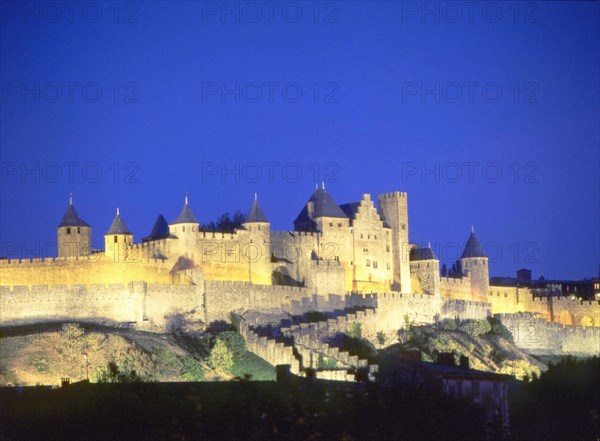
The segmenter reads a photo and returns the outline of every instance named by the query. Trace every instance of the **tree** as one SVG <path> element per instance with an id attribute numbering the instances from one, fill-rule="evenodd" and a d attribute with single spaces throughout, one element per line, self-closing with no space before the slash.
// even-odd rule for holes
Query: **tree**
<path id="1" fill-rule="evenodd" d="M 210 354 L 209 359 L 209 364 L 213 369 L 218 370 L 225 372 L 229 372 L 233 366 L 233 355 L 231 351 L 223 340 L 217 340 Z"/>
<path id="2" fill-rule="evenodd" d="M 244 339 L 239 333 L 232 331 L 221 332 L 217 337 L 217 342 L 220 341 L 224 343 L 231 353 L 234 358 L 237 358 L 243 355 L 246 351 L 246 344 Z"/>
<path id="3" fill-rule="evenodd" d="M 204 225 L 201 229 L 202 231 L 215 232 L 223 232 L 232 233 L 237 229 L 241 227 L 246 218 L 245 214 L 244 214 L 237 209 L 232 218 L 229 213 L 225 213 L 218 217 L 216 221 L 212 221 Z"/>
<path id="4" fill-rule="evenodd" d="M 348 331 L 348 336 L 355 339 L 361 339 L 362 337 L 362 330 L 361 323 L 359 322 L 353 322 L 350 327 Z"/>
<path id="5" fill-rule="evenodd" d="M 96 382 L 101 383 L 123 383 L 138 382 L 142 379 L 137 375 L 136 370 L 124 371 L 114 362 L 109 362 L 107 366 L 103 368 L 99 368 L 94 375 Z"/>
<path id="6" fill-rule="evenodd" d="M 386 337 L 385 333 L 381 332 L 378 332 L 376 336 L 377 338 L 377 340 L 380 346 L 384 346 L 386 341 Z"/>

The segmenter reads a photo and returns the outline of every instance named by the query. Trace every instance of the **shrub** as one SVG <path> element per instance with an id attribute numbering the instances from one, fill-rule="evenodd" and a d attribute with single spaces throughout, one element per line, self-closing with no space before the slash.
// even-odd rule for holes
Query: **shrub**
<path id="1" fill-rule="evenodd" d="M 385 333 L 381 332 L 378 332 L 376 336 L 378 342 L 380 346 L 384 346 L 386 341 L 386 337 Z"/>
<path id="2" fill-rule="evenodd" d="M 220 341 L 224 343 L 231 353 L 234 358 L 237 358 L 243 355 L 246 351 L 246 344 L 244 338 L 239 334 L 233 331 L 228 331 L 218 334 L 216 341 Z"/>
<path id="3" fill-rule="evenodd" d="M 488 321 L 490 324 L 491 328 L 489 332 L 490 335 L 496 335 L 501 337 L 512 343 L 514 340 L 513 336 L 510 330 L 505 326 L 497 319 L 493 317 L 488 317 Z"/>
<path id="4" fill-rule="evenodd" d="M 348 331 L 348 336 L 355 339 L 361 339 L 362 337 L 362 328 L 361 323 L 357 322 L 353 322 L 350 327 Z"/>
<path id="5" fill-rule="evenodd" d="M 462 330 L 466 332 L 472 336 L 475 337 L 485 334 L 491 331 L 492 327 L 488 320 L 467 320 L 461 326 Z"/>
<path id="6" fill-rule="evenodd" d="M 98 368 L 92 376 L 93 380 L 99 383 L 120 383 L 139 382 L 141 379 L 135 370 L 127 370 L 120 367 L 114 362 L 109 362 L 107 366 L 103 368 Z"/>
<path id="7" fill-rule="evenodd" d="M 232 312 L 229 313 L 229 320 L 231 324 L 231 326 L 236 332 L 240 332 L 239 331 L 241 319 L 239 315 L 238 315 L 232 311 Z"/>
<path id="8" fill-rule="evenodd" d="M 337 366 L 337 362 L 334 360 L 328 357 L 323 356 L 323 354 L 319 354 L 318 357 L 318 366 L 317 364 L 318 369 L 335 369 Z"/>
<path id="9" fill-rule="evenodd" d="M 209 364 L 213 369 L 218 370 L 225 372 L 230 372 L 234 364 L 233 359 L 233 355 L 232 353 L 224 341 L 218 339 L 212 349 L 208 360 Z"/>
<path id="10" fill-rule="evenodd" d="M 445 319 L 441 322 L 442 324 L 442 329 L 446 331 L 455 331 L 458 329 L 458 325 L 455 319 Z"/>

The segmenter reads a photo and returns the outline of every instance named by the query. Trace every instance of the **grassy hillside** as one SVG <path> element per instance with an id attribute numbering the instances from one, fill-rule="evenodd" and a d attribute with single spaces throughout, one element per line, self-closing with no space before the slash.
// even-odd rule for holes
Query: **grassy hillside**
<path id="1" fill-rule="evenodd" d="M 424 361 L 435 361 L 437 352 L 454 352 L 457 359 L 461 355 L 469 357 L 470 368 L 486 371 L 514 375 L 519 379 L 535 376 L 539 376 L 541 372 L 547 370 L 547 365 L 529 355 L 514 345 L 510 331 L 493 319 L 489 320 L 445 320 L 438 323 L 426 326 L 414 326 L 410 325 L 399 333 L 399 343 L 392 346 L 380 352 L 379 360 L 380 364 L 388 363 L 388 356 L 396 354 L 401 350 L 420 350 Z"/>
<path id="2" fill-rule="evenodd" d="M 209 362 L 211 348 L 214 344 L 215 336 L 208 335 L 202 338 L 147 333 L 98 327 L 84 327 L 74 324 L 48 325 L 34 333 L 21 332 L 17 330 L 5 331 L 0 338 L 0 385 L 34 385 L 38 384 L 53 385 L 59 384 L 62 377 L 69 377 L 72 382 L 88 378 L 93 382 L 110 377 L 109 363 L 113 363 L 119 373 L 131 379 L 166 382 L 179 381 L 228 380 L 249 375 L 252 380 L 275 380 L 274 368 L 263 360 L 242 348 L 232 359 L 232 365 L 225 369 L 212 366 Z"/>

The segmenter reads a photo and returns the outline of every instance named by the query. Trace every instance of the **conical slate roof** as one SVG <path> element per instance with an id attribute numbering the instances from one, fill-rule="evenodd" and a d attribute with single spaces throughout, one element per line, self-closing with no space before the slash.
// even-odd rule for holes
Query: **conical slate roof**
<path id="1" fill-rule="evenodd" d="M 294 223 L 298 223 L 307 222 L 320 217 L 349 218 L 337 204 L 330 195 L 326 192 L 324 188 L 317 188 L 309 199 L 307 203 L 297 217 Z"/>
<path id="2" fill-rule="evenodd" d="M 428 260 L 437 259 L 432 249 L 428 246 L 429 247 L 421 247 L 413 248 L 410 253 L 410 260 L 415 261 Z"/>
<path id="3" fill-rule="evenodd" d="M 132 234 L 128 229 L 128 228 L 120 216 L 119 209 L 117 209 L 117 213 L 114 218 L 110 228 L 106 234 L 109 235 L 126 234 L 130 235 Z"/>
<path id="4" fill-rule="evenodd" d="M 147 241 L 163 239 L 171 237 L 169 230 L 168 222 L 162 214 L 159 214 L 149 236 L 143 238 L 142 241 Z"/>
<path id="5" fill-rule="evenodd" d="M 90 225 L 82 219 L 79 216 L 75 208 L 72 203 L 71 199 L 68 207 L 58 227 L 90 227 Z"/>
<path id="6" fill-rule="evenodd" d="M 472 230 L 468 239 L 465 247 L 461 256 L 461 259 L 468 258 L 483 257 L 487 257 L 475 234 L 473 230 Z"/>
<path id="7" fill-rule="evenodd" d="M 171 223 L 173 224 L 186 223 L 198 223 L 198 222 L 195 217 L 188 204 L 187 195 L 186 197 L 184 206 L 178 217 Z"/>
<path id="8" fill-rule="evenodd" d="M 260 206 L 256 196 L 246 218 L 244 223 L 259 222 L 269 222 L 264 212 Z"/>

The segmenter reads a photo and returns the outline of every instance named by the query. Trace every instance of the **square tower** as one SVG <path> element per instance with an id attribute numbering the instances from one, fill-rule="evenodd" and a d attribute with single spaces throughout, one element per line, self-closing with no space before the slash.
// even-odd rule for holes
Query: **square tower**
<path id="1" fill-rule="evenodd" d="M 394 281 L 392 289 L 407 293 L 411 293 L 410 272 L 410 264 L 409 255 L 410 249 L 408 237 L 408 221 L 407 194 L 404 192 L 393 192 L 389 193 L 383 193 L 378 196 L 380 214 L 383 220 L 392 230 L 393 271 L 394 277 Z"/>

